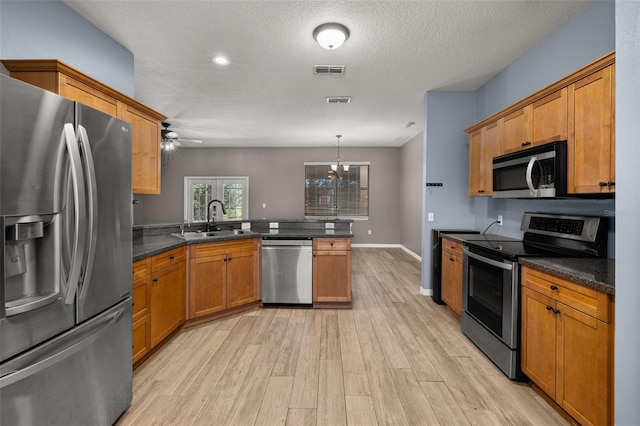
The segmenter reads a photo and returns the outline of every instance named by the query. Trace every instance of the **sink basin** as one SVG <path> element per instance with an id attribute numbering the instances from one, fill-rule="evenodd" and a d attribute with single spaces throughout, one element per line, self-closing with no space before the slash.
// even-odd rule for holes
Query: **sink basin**
<path id="1" fill-rule="evenodd" d="M 184 232 L 184 234 L 177 233 L 171 234 L 187 240 L 199 239 L 211 237 L 222 236 L 227 236 L 244 234 L 244 231 L 235 229 L 237 230 L 224 230 L 204 232 L 199 231 L 197 232 Z"/>

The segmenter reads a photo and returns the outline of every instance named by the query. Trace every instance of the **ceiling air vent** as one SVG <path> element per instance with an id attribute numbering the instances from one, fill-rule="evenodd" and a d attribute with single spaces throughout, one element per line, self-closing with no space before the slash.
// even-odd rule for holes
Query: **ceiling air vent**
<path id="1" fill-rule="evenodd" d="M 336 75 L 340 75 L 344 74 L 346 67 L 345 65 L 314 65 L 314 74 Z"/>
<path id="2" fill-rule="evenodd" d="M 349 96 L 332 96 L 326 98 L 327 102 L 327 103 L 331 104 L 350 103 L 351 101 L 351 97 Z"/>

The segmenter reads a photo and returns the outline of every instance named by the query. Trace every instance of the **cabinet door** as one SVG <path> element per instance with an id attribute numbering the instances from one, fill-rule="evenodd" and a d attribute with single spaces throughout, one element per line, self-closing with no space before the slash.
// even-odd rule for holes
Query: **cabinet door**
<path id="1" fill-rule="evenodd" d="M 441 299 L 454 311 L 456 289 L 455 291 L 456 273 L 455 257 L 447 250 L 443 250 L 442 255 L 441 289 Z"/>
<path id="2" fill-rule="evenodd" d="M 527 106 L 504 117 L 502 145 L 502 152 L 507 153 L 516 151 L 533 146 L 532 145 L 532 134 L 531 125 L 532 105 Z"/>
<path id="3" fill-rule="evenodd" d="M 132 124 L 132 192 L 142 194 L 160 194 L 161 155 L 160 145 L 161 133 L 161 126 L 159 120 L 155 119 L 128 105 L 120 103 L 119 117 Z"/>
<path id="4" fill-rule="evenodd" d="M 117 115 L 117 100 L 107 95 L 103 92 L 93 88 L 79 81 L 62 74 L 59 76 L 60 80 L 60 89 L 59 94 L 70 99 L 77 101 L 113 116 Z"/>
<path id="5" fill-rule="evenodd" d="M 583 425 L 598 425 L 611 424 L 610 411 L 610 401 L 612 389 L 612 361 L 610 355 L 610 325 L 558 302 L 558 334 L 561 345 L 558 349 L 557 357 L 558 373 L 558 382 L 556 400 L 568 413 Z"/>
<path id="6" fill-rule="evenodd" d="M 532 145 L 540 145 L 549 142 L 561 140 L 567 140 L 568 131 L 567 110 L 567 88 L 563 88 L 533 103 L 532 110 Z"/>
<path id="7" fill-rule="evenodd" d="M 254 252 L 241 252 L 229 253 L 227 257 L 227 306 L 231 308 L 259 300 L 259 293 L 258 289 L 259 283 L 257 282 L 255 272 L 258 267 L 256 263 L 257 259 Z"/>
<path id="8" fill-rule="evenodd" d="M 501 154 L 501 141 L 502 135 L 503 121 L 502 119 L 494 123 L 490 124 L 485 127 L 485 132 L 482 155 L 482 177 L 484 193 L 482 194 L 488 196 L 492 194 L 493 180 L 493 158 Z"/>
<path id="9" fill-rule="evenodd" d="M 351 302 L 351 279 L 350 275 L 351 255 L 351 251 L 320 251 L 313 254 L 313 302 Z"/>
<path id="10" fill-rule="evenodd" d="M 484 136 L 483 129 L 480 129 L 470 135 L 469 146 L 469 196 L 484 195 L 485 190 L 483 179 L 483 138 Z"/>
<path id="11" fill-rule="evenodd" d="M 151 343 L 152 347 L 161 341 L 181 325 L 185 318 L 185 273 L 186 271 L 185 262 L 181 262 L 174 266 L 157 272 L 152 275 L 151 298 Z"/>
<path id="12" fill-rule="evenodd" d="M 571 133 L 569 138 L 568 151 L 569 172 L 568 183 L 570 193 L 596 193 L 613 191 L 615 187 L 608 185 L 614 178 L 611 158 L 616 155 L 612 150 L 613 145 L 612 141 L 613 123 L 612 68 L 608 67 L 578 81 L 569 87 L 569 116 Z"/>
<path id="13" fill-rule="evenodd" d="M 190 290 L 189 299 L 190 307 L 189 318 L 195 318 L 211 314 L 226 309 L 227 305 L 227 296 L 226 255 L 216 255 L 213 256 L 191 259 L 190 264 Z"/>
<path id="14" fill-rule="evenodd" d="M 146 316 L 133 323 L 132 338 L 132 345 L 133 361 L 134 363 L 146 355 L 151 348 L 150 328 L 149 317 Z"/>
<path id="15" fill-rule="evenodd" d="M 524 373 L 552 398 L 556 397 L 556 325 L 555 302 L 551 299 L 523 286 L 521 297 L 521 368 Z"/>

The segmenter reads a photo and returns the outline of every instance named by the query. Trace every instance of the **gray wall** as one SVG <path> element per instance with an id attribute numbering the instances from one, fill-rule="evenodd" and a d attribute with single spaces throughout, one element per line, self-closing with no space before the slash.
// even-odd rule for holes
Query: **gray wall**
<path id="1" fill-rule="evenodd" d="M 134 90 L 134 55 L 90 23 L 62 2 L 57 0 L 47 1 L 0 1 L 0 59 L 58 59 L 111 87 L 133 98 Z"/>
<path id="2" fill-rule="evenodd" d="M 404 247 L 421 256 L 422 252 L 422 241 L 421 237 L 422 233 L 422 194 L 423 152 L 424 134 L 422 132 L 405 144 L 401 149 L 401 197 L 399 217 L 401 225 L 401 243 Z"/>
<path id="3" fill-rule="evenodd" d="M 473 93 L 465 92 L 428 92 L 425 96 L 425 144 L 423 192 L 424 196 L 422 246 L 422 288 L 431 289 L 431 229 L 474 229 L 474 220 L 471 200 L 468 196 L 468 137 L 463 130 L 473 123 L 475 115 L 475 97 Z M 425 183 L 442 183 L 443 187 L 426 187 Z M 426 221 L 429 211 L 434 214 L 434 222 Z"/>
<path id="4" fill-rule="evenodd" d="M 190 148 L 178 149 L 163 157 L 162 180 L 162 195 L 135 195 L 139 203 L 134 208 L 134 224 L 160 223 L 175 223 L 183 221 L 184 176 L 249 176 L 249 219 L 273 218 L 278 219 L 300 219 L 304 217 L 304 162 L 335 161 L 337 150 L 333 148 Z M 341 161 L 370 161 L 370 220 L 357 220 L 353 224 L 354 243 L 367 244 L 399 244 L 401 239 L 400 213 L 401 207 L 401 148 L 341 148 Z M 373 230 L 369 236 L 367 230 Z M 261 207 L 266 202 L 266 209 Z"/>
<path id="5" fill-rule="evenodd" d="M 640 417 L 640 405 L 638 401 L 640 393 L 640 364 L 638 356 L 640 352 L 640 333 L 637 326 L 640 301 L 640 263 L 638 259 L 638 240 L 640 236 L 640 191 L 637 186 L 640 181 L 638 134 L 640 136 L 640 78 L 640 8 L 640 1 L 617 1 L 616 6 L 616 186 L 616 218 L 618 231 L 615 244 L 617 255 L 616 260 L 615 359 L 615 424 L 624 425 L 638 424 Z"/>

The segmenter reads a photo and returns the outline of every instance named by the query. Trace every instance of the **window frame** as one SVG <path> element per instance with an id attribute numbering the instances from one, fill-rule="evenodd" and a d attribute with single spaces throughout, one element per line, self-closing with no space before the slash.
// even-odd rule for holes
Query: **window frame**
<path id="1" fill-rule="evenodd" d="M 226 218 L 222 215 L 221 210 L 216 212 L 215 221 L 220 222 L 243 220 L 249 220 L 249 176 L 184 176 L 183 206 L 183 220 L 187 223 L 205 223 L 207 219 L 200 221 L 193 220 L 192 211 L 193 213 L 193 201 L 192 192 L 193 182 L 201 181 L 214 184 L 212 199 L 217 199 L 224 200 L 224 184 L 229 183 L 241 182 L 243 185 L 243 201 L 242 206 L 243 216 L 240 218 Z"/>
<path id="2" fill-rule="evenodd" d="M 355 161 L 341 162 L 341 165 L 358 166 L 367 166 L 368 170 L 367 173 L 368 177 L 367 190 L 367 215 L 307 215 L 307 210 L 306 206 L 307 200 L 306 182 L 307 178 L 307 170 L 306 166 L 326 166 L 330 168 L 333 166 L 337 166 L 337 162 L 328 162 L 304 162 L 304 169 L 305 201 L 305 219 L 310 219 L 331 220 L 335 219 L 358 220 L 369 220 L 370 216 L 370 202 L 371 190 L 370 192 L 371 184 L 371 161 Z"/>

